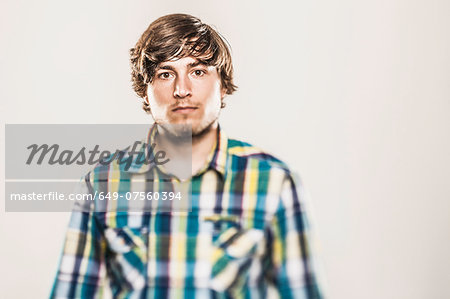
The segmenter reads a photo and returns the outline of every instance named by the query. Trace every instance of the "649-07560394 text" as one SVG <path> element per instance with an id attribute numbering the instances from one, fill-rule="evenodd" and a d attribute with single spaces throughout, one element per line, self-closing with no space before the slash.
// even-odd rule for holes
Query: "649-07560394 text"
<path id="1" fill-rule="evenodd" d="M 138 192 L 99 192 L 97 191 L 93 194 L 79 194 L 75 193 L 67 194 L 56 192 L 38 193 L 34 192 L 28 193 L 14 193 L 10 194 L 10 200 L 15 201 L 39 200 L 50 201 L 62 201 L 67 200 L 71 201 L 80 200 L 112 200 L 125 199 L 129 201 L 160 200 L 169 200 L 169 201 L 182 199 L 181 192 L 167 192 L 163 191 L 159 192 L 146 192 L 142 191 Z"/>

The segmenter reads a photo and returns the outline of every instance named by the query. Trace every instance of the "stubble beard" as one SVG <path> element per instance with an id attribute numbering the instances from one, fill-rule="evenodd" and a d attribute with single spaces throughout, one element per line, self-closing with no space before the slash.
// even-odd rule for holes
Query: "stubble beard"
<path id="1" fill-rule="evenodd" d="M 212 120 L 204 127 L 197 130 L 193 130 L 192 133 L 192 138 L 193 140 L 197 139 L 198 140 L 200 139 L 212 130 L 213 130 L 216 123 L 218 119 L 218 117 L 216 117 L 216 118 Z"/>
<path id="2" fill-rule="evenodd" d="M 218 119 L 218 116 L 213 119 L 203 126 L 199 125 L 197 128 L 193 128 L 191 124 L 174 124 L 164 123 L 156 120 L 156 122 L 161 130 L 162 128 L 162 133 L 170 140 L 175 143 L 181 143 L 190 141 L 199 140 L 209 132 L 214 129 L 216 123 Z"/>

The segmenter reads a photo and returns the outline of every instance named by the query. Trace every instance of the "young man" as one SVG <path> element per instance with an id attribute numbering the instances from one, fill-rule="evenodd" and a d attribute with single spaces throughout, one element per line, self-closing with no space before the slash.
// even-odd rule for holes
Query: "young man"
<path id="1" fill-rule="evenodd" d="M 51 298 L 89 298 L 100 297 L 107 282 L 114 298 L 265 298 L 277 292 L 281 298 L 322 298 L 315 271 L 310 246 L 311 236 L 305 212 L 303 190 L 286 165 L 272 156 L 246 143 L 228 138 L 218 123 L 220 110 L 225 107 L 223 99 L 234 92 L 232 60 L 227 45 L 216 31 L 193 16 L 182 14 L 174 14 L 159 18 L 151 24 L 131 51 L 132 78 L 135 91 L 143 100 L 143 109 L 152 115 L 155 123 L 149 134 L 148 144 L 157 143 L 163 150 L 175 152 L 184 146 L 173 146 L 177 139 L 183 139 L 183 132 L 189 132 L 192 172 L 182 180 L 162 166 L 145 164 L 133 164 L 127 171 L 114 161 L 107 165 L 100 165 L 87 175 L 84 183 L 86 191 L 91 194 L 116 191 L 127 192 L 138 186 L 138 178 L 144 178 L 146 192 L 172 192 L 181 181 L 188 185 L 189 210 L 179 211 L 146 209 L 126 212 L 99 209 L 100 202 L 93 203 L 86 209 L 73 211 L 59 269 L 52 293 Z"/>

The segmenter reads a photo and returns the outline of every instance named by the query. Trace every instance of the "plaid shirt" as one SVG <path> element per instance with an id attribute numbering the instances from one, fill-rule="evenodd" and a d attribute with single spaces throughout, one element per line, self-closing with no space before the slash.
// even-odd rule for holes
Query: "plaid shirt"
<path id="1" fill-rule="evenodd" d="M 114 298 L 265 298 L 269 296 L 268 287 L 275 289 L 281 298 L 322 298 L 311 250 L 311 231 L 306 217 L 304 192 L 301 183 L 297 181 L 284 163 L 255 147 L 243 142 L 227 138 L 224 132 L 219 128 L 216 143 L 204 168 L 188 181 L 191 211 L 140 211 L 100 210 L 98 200 L 92 202 L 87 209 L 73 209 L 51 298 L 102 298 L 107 283 Z M 114 160 L 108 165 L 99 165 L 85 177 L 82 186 L 89 194 L 98 194 L 102 191 L 113 192 L 125 192 L 136 189 L 143 180 L 145 192 L 173 189 L 175 178 L 166 175 L 161 167 L 148 164 L 134 164 L 126 171 Z M 146 140 L 152 140 L 157 130 L 155 125 Z M 113 204 L 120 205 L 120 199 Z"/>

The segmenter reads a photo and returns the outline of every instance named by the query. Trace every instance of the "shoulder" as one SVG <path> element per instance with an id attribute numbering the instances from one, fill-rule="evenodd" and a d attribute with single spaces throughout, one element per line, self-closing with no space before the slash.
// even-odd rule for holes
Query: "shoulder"
<path id="1" fill-rule="evenodd" d="M 230 162 L 228 166 L 232 173 L 237 176 L 243 181 L 250 181 L 249 185 L 253 184 L 253 188 L 257 189 L 259 194 L 263 194 L 267 197 L 265 209 L 268 215 L 273 215 L 279 209 L 283 209 L 294 206 L 296 201 L 304 194 L 303 186 L 300 177 L 285 162 L 272 154 L 262 149 L 247 142 L 234 139 L 228 139 L 228 153 Z"/>
<path id="2" fill-rule="evenodd" d="M 290 176 L 292 174 L 291 170 L 287 164 L 283 161 L 277 157 L 270 153 L 262 149 L 247 142 L 235 139 L 228 139 L 228 152 L 229 156 L 233 159 L 241 162 L 242 163 L 249 164 L 249 163 L 254 165 L 260 169 L 279 171 L 285 174 Z"/>

